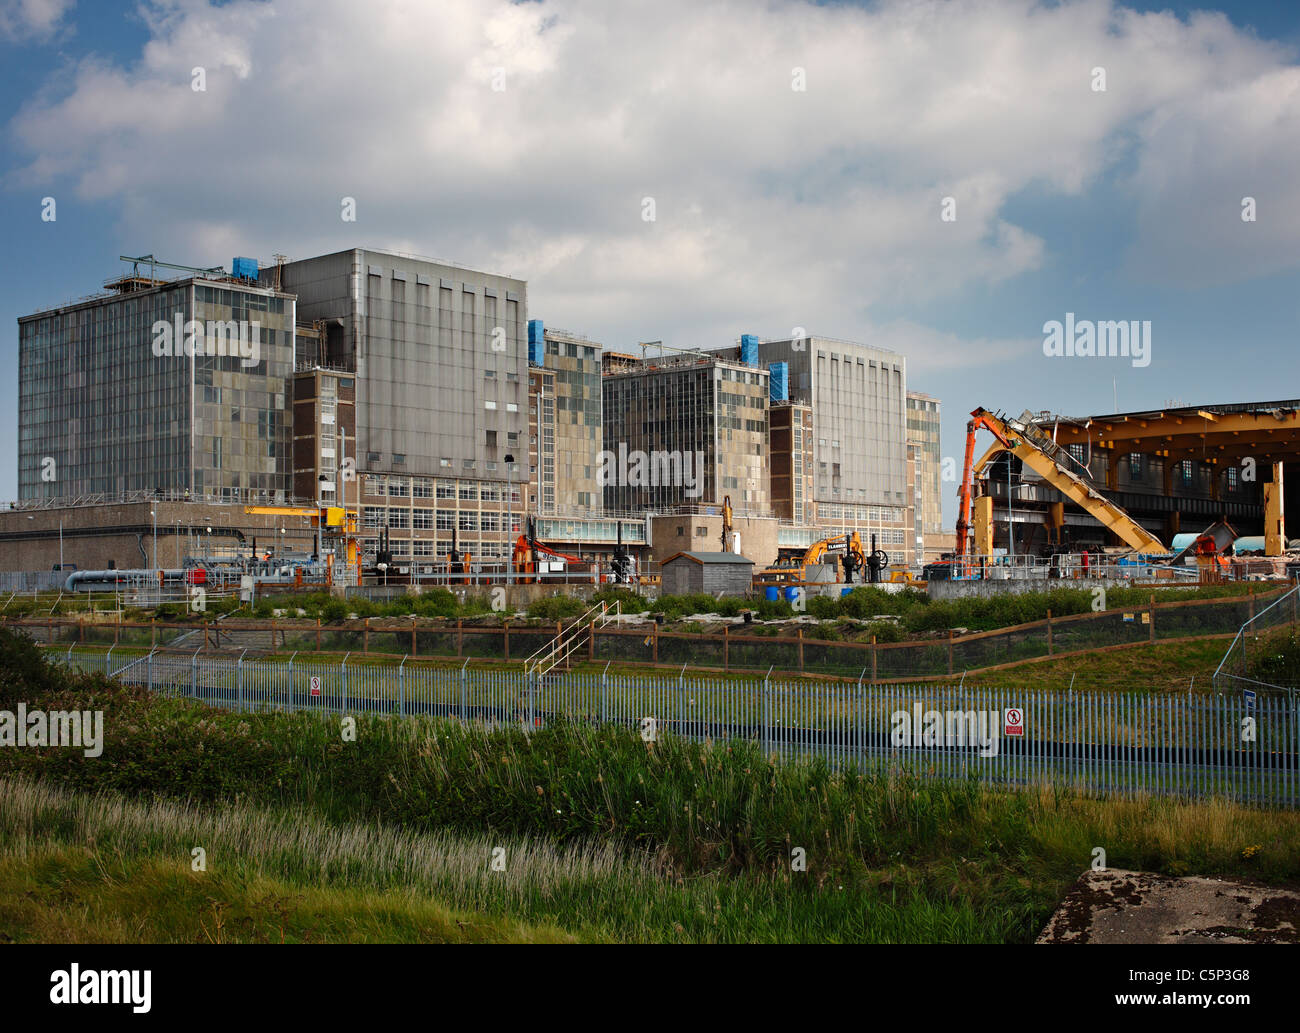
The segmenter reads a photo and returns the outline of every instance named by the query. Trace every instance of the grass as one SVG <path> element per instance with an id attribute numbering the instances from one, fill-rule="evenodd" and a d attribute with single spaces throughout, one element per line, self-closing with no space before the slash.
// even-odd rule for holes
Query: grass
<path id="1" fill-rule="evenodd" d="M 994 669 L 966 673 L 965 685 L 1003 688 L 1027 688 L 1062 691 L 1072 687 L 1078 691 L 1130 691 L 1167 692 L 1210 689 L 1214 673 L 1232 641 L 1232 635 L 1138 644 L 1093 650 L 1075 655 L 1023 661 Z"/>
<path id="2" fill-rule="evenodd" d="M 0 632 L 0 708 L 104 709 L 105 750 L 98 760 L 58 749 L 0 750 L 0 933 L 13 939 L 110 940 L 286 939 L 679 941 L 1030 942 L 1100 845 L 1110 866 L 1180 874 L 1246 876 L 1275 884 L 1300 882 L 1300 814 L 1207 801 L 1192 804 L 1164 798 L 1097 801 L 1044 785 L 1019 792 L 895 773 L 833 772 L 819 762 L 777 763 L 749 743 L 694 744 L 666 736 L 651 749 L 629 730 L 558 724 L 534 732 L 437 721 L 357 717 L 355 738 L 344 737 L 338 715 L 229 713 L 54 669 L 30 644 Z M 207 873 L 190 871 L 190 850 L 207 850 Z M 506 849 L 506 873 L 489 868 L 493 846 Z M 794 848 L 806 851 L 806 872 L 790 867 Z"/>

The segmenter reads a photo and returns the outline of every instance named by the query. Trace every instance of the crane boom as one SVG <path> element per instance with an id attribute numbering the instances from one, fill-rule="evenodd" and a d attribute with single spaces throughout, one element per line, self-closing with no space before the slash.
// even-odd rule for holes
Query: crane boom
<path id="1" fill-rule="evenodd" d="M 1087 512 L 1137 552 L 1163 554 L 1169 551 L 1160 539 L 1145 529 L 1122 508 L 1109 500 L 1093 484 L 1083 467 L 1047 436 L 1026 422 L 1004 418 L 980 407 L 972 412 L 968 428 L 965 463 L 959 498 L 956 551 L 958 560 L 966 555 L 973 474 L 973 454 L 975 434 L 981 426 L 994 434 L 1008 451 L 1037 473 L 1049 484 Z"/>

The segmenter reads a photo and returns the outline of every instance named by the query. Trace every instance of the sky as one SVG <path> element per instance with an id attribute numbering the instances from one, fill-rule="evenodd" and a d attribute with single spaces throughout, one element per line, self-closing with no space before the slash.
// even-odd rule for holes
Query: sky
<path id="1" fill-rule="evenodd" d="M 893 349 L 907 357 L 908 386 L 942 400 L 944 456 L 962 457 L 966 416 L 974 407 L 1080 415 L 1184 404 L 1300 398 L 1300 4 L 1264 2 L 1206 5 L 1074 0 L 883 0 L 871 3 L 562 0 L 558 1 L 154 0 L 138 3 L 0 0 L 0 207 L 5 275 L 0 280 L 0 364 L 17 372 L 17 317 L 95 293 L 129 253 L 194 266 L 228 265 L 234 256 L 302 258 L 358 246 L 405 251 L 528 280 L 529 315 L 622 351 L 648 339 L 688 348 L 723 348 L 744 333 L 785 340 L 794 329 Z M 1148 358 L 1046 354 L 1047 325 L 1074 320 L 1150 322 Z M 17 496 L 17 376 L 0 377 L 0 500 Z M 955 517 L 955 484 L 944 485 L 947 523 Z M 344 197 L 355 200 L 355 222 L 342 219 Z"/>

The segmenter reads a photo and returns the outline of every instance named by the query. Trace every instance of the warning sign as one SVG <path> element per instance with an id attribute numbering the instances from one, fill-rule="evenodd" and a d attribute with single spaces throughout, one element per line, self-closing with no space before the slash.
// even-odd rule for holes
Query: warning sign
<path id="1" fill-rule="evenodd" d="M 1009 708 L 1005 710 L 1004 723 L 1004 734 L 1007 736 L 1023 736 L 1024 732 L 1024 716 L 1022 710 L 1018 708 Z"/>
<path id="2" fill-rule="evenodd" d="M 314 676 L 310 678 L 310 696 L 317 697 L 321 695 L 321 678 L 318 676 Z"/>

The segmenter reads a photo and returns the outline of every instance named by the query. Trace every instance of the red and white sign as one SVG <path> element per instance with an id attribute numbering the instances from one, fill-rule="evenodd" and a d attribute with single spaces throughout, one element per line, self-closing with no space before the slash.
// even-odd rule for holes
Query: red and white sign
<path id="1" fill-rule="evenodd" d="M 1024 716 L 1022 710 L 1018 708 L 1009 708 L 1005 710 L 1004 721 L 1004 734 L 1007 736 L 1024 736 Z"/>
<path id="2" fill-rule="evenodd" d="M 317 697 L 321 695 L 321 680 L 319 676 L 314 676 L 310 678 L 310 696 Z"/>

